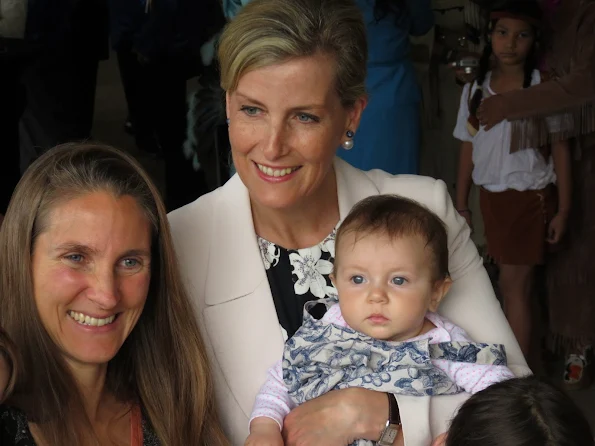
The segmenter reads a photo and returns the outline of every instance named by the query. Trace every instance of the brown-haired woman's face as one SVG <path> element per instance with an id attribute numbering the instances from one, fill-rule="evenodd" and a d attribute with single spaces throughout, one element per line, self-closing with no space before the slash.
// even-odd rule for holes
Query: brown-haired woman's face
<path id="1" fill-rule="evenodd" d="M 229 132 L 234 164 L 242 180 L 249 190 L 252 199 L 264 206 L 277 209 L 290 208 L 317 191 L 331 172 L 335 151 L 344 140 L 347 130 L 356 130 L 364 103 L 363 99 L 352 109 L 344 109 L 335 88 L 335 61 L 321 53 L 313 56 L 293 59 L 280 64 L 249 71 L 240 78 L 237 89 L 227 95 L 227 115 L 230 120 Z"/>
<path id="2" fill-rule="evenodd" d="M 141 314 L 146 300 L 150 282 L 151 236 L 150 224 L 134 198 L 127 196 L 117 198 L 105 192 L 94 192 L 59 204 L 51 210 L 43 231 L 36 239 L 33 252 L 32 263 L 35 300 L 38 312 L 44 327 L 70 364 L 105 364 L 114 357 L 136 324 Z"/>

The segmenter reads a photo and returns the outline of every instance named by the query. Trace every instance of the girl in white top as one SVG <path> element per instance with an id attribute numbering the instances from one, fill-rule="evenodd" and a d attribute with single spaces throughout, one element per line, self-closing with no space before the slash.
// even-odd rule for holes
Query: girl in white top
<path id="1" fill-rule="evenodd" d="M 471 213 L 467 204 L 471 181 L 480 187 L 480 206 L 484 222 L 488 253 L 500 267 L 500 290 L 503 296 L 505 313 L 523 351 L 527 356 L 531 337 L 531 305 L 530 300 L 534 266 L 543 263 L 547 244 L 557 244 L 564 233 L 570 204 L 570 161 L 567 141 L 556 142 L 547 148 L 526 148 L 511 151 L 511 122 L 504 121 L 490 129 L 480 126 L 477 111 L 483 98 L 516 89 L 525 88 L 542 82 L 544 75 L 536 69 L 538 45 L 541 23 L 541 13 L 537 2 L 512 1 L 491 13 L 487 39 L 477 79 L 474 83 L 466 85 L 463 91 L 454 136 L 462 142 L 460 154 L 457 190 L 457 209 L 471 226 Z M 561 118 L 547 118 L 544 124 L 550 133 L 558 132 L 563 124 Z"/>

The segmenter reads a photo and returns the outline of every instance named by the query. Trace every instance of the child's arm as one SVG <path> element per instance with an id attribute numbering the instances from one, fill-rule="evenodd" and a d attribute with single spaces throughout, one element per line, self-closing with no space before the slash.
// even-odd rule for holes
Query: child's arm
<path id="1" fill-rule="evenodd" d="M 568 216 L 571 206 L 571 196 L 572 192 L 571 179 L 571 162 L 569 145 L 568 141 L 560 141 L 552 145 L 552 157 L 557 178 L 558 200 L 558 211 L 550 223 L 548 230 L 548 242 L 554 244 L 560 241 L 565 232 Z"/>
<path id="2" fill-rule="evenodd" d="M 458 170 L 456 192 L 456 209 L 466 220 L 469 226 L 472 228 L 471 212 L 468 205 L 468 198 L 472 183 L 472 179 L 473 163 L 472 158 L 473 146 L 471 142 L 467 141 L 463 141 L 460 149 Z"/>
<path id="3" fill-rule="evenodd" d="M 493 384 L 516 377 L 507 366 L 488 365 L 449 361 L 445 360 L 432 360 L 433 364 L 445 372 L 453 382 L 470 394 L 476 393 Z M 463 329 L 447 321 L 444 328 L 448 331 L 452 342 L 473 342 Z"/>
<path id="4" fill-rule="evenodd" d="M 295 406 L 289 395 L 287 388 L 283 380 L 282 362 L 278 361 L 267 373 L 267 379 L 257 395 L 250 421 L 250 435 L 245 444 L 255 445 L 266 444 L 283 444 L 281 433 L 284 418 Z"/>

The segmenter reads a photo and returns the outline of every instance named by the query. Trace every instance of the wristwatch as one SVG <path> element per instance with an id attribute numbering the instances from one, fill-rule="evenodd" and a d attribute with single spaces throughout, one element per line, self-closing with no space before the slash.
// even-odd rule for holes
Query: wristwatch
<path id="1" fill-rule="evenodd" d="M 387 392 L 387 396 L 389 401 L 389 417 L 377 443 L 378 446 L 392 446 L 401 428 L 401 423 L 400 414 L 396 398 L 393 394 Z"/>

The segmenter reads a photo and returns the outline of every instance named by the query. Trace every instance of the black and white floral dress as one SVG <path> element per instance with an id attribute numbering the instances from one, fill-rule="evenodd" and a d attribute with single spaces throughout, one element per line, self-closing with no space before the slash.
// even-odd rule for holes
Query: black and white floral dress
<path id="1" fill-rule="evenodd" d="M 335 254 L 335 242 L 336 230 L 333 230 L 323 241 L 313 247 L 296 250 L 284 248 L 257 236 L 263 263 L 265 267 L 278 318 L 284 334 L 288 338 L 292 336 L 302 324 L 304 304 L 313 300 L 337 296 L 337 291 L 330 280 Z M 326 311 L 326 307 L 320 304 L 311 309 L 310 313 L 317 319 L 321 318 Z"/>

